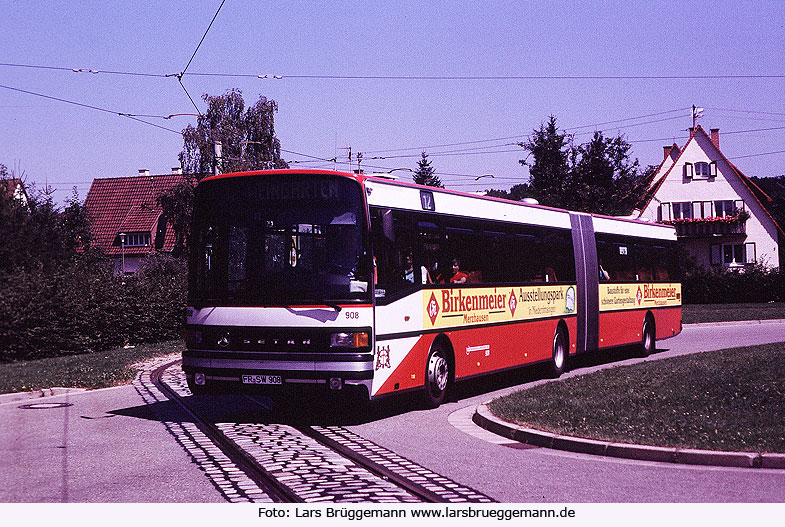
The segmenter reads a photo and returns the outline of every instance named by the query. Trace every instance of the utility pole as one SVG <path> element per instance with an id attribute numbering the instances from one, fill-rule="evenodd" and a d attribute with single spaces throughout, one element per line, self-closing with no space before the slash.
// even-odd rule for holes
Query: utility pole
<path id="1" fill-rule="evenodd" d="M 351 146 L 347 146 L 349 147 L 343 147 L 338 149 L 344 150 L 348 150 L 349 172 L 353 171 L 352 170 L 352 150 Z M 337 160 L 337 155 L 336 158 Z"/>
<path id="2" fill-rule="evenodd" d="M 214 175 L 219 175 L 222 171 L 222 144 L 220 140 L 214 140 Z"/>

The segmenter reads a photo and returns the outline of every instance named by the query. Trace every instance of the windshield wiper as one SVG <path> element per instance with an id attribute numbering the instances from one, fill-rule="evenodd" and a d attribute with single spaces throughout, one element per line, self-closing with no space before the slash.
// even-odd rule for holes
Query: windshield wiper
<path id="1" fill-rule="evenodd" d="M 321 300 L 318 301 L 329 307 L 334 309 L 338 313 L 342 311 L 342 310 L 341 306 L 334 302 L 319 299 Z"/>

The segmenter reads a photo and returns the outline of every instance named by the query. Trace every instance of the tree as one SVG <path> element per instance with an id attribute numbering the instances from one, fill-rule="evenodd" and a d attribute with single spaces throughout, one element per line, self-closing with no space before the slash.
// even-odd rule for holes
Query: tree
<path id="1" fill-rule="evenodd" d="M 91 235 L 87 211 L 75 193 L 62 211 L 57 208 L 50 193 L 46 191 L 36 191 L 30 187 L 26 205 L 6 192 L 0 192 L 0 272 L 14 272 L 19 270 L 47 272 L 67 264 L 77 256 L 81 250 L 89 249 Z M 0 164 L 0 177 L 7 175 L 6 167 Z"/>
<path id="2" fill-rule="evenodd" d="M 207 111 L 198 117 L 196 129 L 191 125 L 182 131 L 184 146 L 179 156 L 184 173 L 194 174 L 200 179 L 214 170 L 214 141 L 220 141 L 222 145 L 222 172 L 288 168 L 288 164 L 280 157 L 280 142 L 275 136 L 274 125 L 274 115 L 277 110 L 277 103 L 262 96 L 254 105 L 246 109 L 242 93 L 239 89 L 232 89 L 219 96 L 202 95 L 208 106 Z"/>
<path id="3" fill-rule="evenodd" d="M 630 160 L 630 145 L 623 137 L 607 138 L 599 131 L 595 131 L 592 140 L 576 149 L 576 160 L 569 179 L 569 192 L 565 193 L 568 207 L 575 210 L 613 215 L 624 215 L 630 213 L 637 196 L 633 191 L 638 187 L 643 177 L 639 170 L 638 160 Z"/>
<path id="4" fill-rule="evenodd" d="M 533 132 L 529 140 L 520 145 L 528 151 L 533 160 L 524 159 L 519 162 L 530 167 L 529 186 L 520 188 L 544 205 L 559 207 L 588 212 L 612 215 L 628 215 L 640 196 L 646 190 L 637 160 L 632 160 L 630 156 L 631 145 L 622 137 L 607 138 L 599 131 L 595 132 L 592 140 L 576 147 L 572 137 L 559 131 L 555 116 L 550 116 L 548 122 Z"/>
<path id="5" fill-rule="evenodd" d="M 518 161 L 523 165 L 529 166 L 529 185 L 532 196 L 542 204 L 557 207 L 567 207 L 569 203 L 566 196 L 570 172 L 569 162 L 571 149 L 571 137 L 559 131 L 555 116 L 550 116 L 547 123 L 540 126 L 539 130 L 535 130 L 527 142 L 521 144 L 530 154 L 534 158 L 533 162 L 527 162 L 528 158 Z"/>
<path id="6" fill-rule="evenodd" d="M 511 187 L 509 191 L 497 189 L 491 189 L 486 192 L 486 196 L 502 198 L 516 201 L 520 201 L 526 198 L 532 198 L 535 193 L 530 184 L 526 183 L 518 184 Z"/>
<path id="7" fill-rule="evenodd" d="M 194 182 L 189 178 L 183 182 L 168 189 L 160 194 L 157 199 L 158 204 L 161 208 L 163 213 L 171 225 L 175 235 L 175 244 L 172 251 L 173 256 L 178 257 L 184 254 L 185 246 L 186 241 L 190 232 L 190 224 L 193 210 L 194 190 Z"/>
<path id="8" fill-rule="evenodd" d="M 774 177 L 759 177 L 753 176 L 748 178 L 772 199 L 772 201 L 762 200 L 763 204 L 773 217 L 780 227 L 785 228 L 785 175 Z"/>
<path id="9" fill-rule="evenodd" d="M 421 185 L 444 188 L 443 184 L 435 174 L 435 170 L 428 159 L 428 156 L 424 150 L 421 154 L 421 158 L 418 162 L 418 166 L 417 170 L 414 174 L 414 183 Z"/>

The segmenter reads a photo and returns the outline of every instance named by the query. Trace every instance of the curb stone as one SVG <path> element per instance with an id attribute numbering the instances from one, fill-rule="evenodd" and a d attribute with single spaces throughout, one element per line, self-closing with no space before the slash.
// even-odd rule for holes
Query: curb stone
<path id="1" fill-rule="evenodd" d="M 729 452 L 652 446 L 601 441 L 560 435 L 520 426 L 502 420 L 492 415 L 486 404 L 479 404 L 471 418 L 474 423 L 487 430 L 522 443 L 540 447 L 578 453 L 646 461 L 664 462 L 678 464 L 750 468 L 785 469 L 785 453 Z"/>
<path id="2" fill-rule="evenodd" d="M 33 399 L 57 396 L 72 393 L 78 393 L 88 391 L 84 388 L 74 388 L 54 387 L 26 392 L 19 392 L 4 394 L 0 394 L 0 405 Z"/>
<path id="3" fill-rule="evenodd" d="M 683 326 L 698 327 L 730 326 L 764 325 L 769 324 L 780 324 L 785 323 L 785 319 L 763 319 L 759 320 L 731 321 L 710 322 L 683 324 Z"/>

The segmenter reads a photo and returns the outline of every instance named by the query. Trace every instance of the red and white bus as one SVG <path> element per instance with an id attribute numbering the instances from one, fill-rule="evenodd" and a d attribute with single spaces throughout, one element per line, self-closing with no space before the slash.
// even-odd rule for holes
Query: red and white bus
<path id="1" fill-rule="evenodd" d="M 313 170 L 280 170 L 225 174 L 208 177 L 197 186 L 190 246 L 188 325 L 182 365 L 194 394 L 253 389 L 269 391 L 311 385 L 327 391 L 358 387 L 371 398 L 422 389 L 432 407 L 441 403 L 451 385 L 457 381 L 534 363 L 547 363 L 554 377 L 562 374 L 572 356 L 600 349 L 634 345 L 643 355 L 654 351 L 655 340 L 673 336 L 681 331 L 681 288 L 677 275 L 676 236 L 673 227 L 567 211 L 404 183 L 380 176 Z"/>

